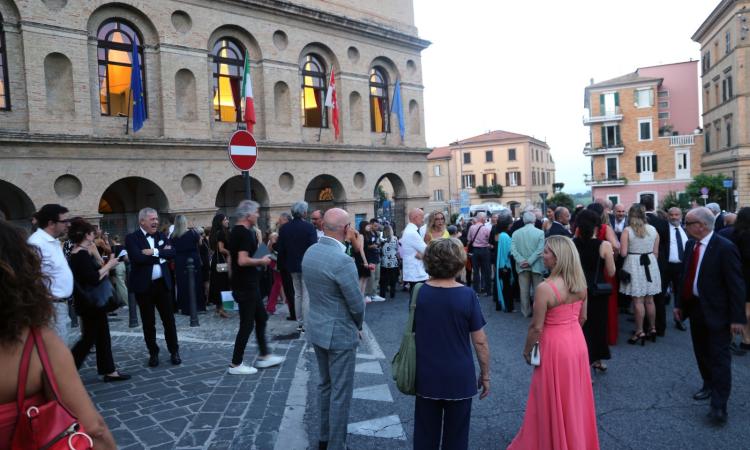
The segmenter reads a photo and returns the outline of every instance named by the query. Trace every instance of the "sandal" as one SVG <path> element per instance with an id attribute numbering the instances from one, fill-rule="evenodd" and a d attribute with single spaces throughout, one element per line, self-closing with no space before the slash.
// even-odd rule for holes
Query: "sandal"
<path id="1" fill-rule="evenodd" d="M 627 344 L 634 345 L 640 342 L 641 347 L 642 346 L 646 346 L 645 345 L 646 334 L 644 332 L 640 331 L 635 333 L 634 334 L 631 338 L 627 340 Z"/>

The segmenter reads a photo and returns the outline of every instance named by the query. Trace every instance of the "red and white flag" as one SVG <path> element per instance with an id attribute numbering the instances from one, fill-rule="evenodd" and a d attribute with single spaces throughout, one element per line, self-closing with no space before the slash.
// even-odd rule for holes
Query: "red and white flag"
<path id="1" fill-rule="evenodd" d="M 252 82 L 250 77 L 249 58 L 249 53 L 246 49 L 245 57 L 244 72 L 242 82 L 242 95 L 245 100 L 244 119 L 248 132 L 252 133 L 254 125 L 256 122 L 253 97 Z"/>
<path id="2" fill-rule="evenodd" d="M 338 109 L 338 104 L 336 95 L 335 84 L 334 72 L 332 69 L 331 72 L 330 79 L 325 102 L 325 106 L 332 109 L 331 116 L 334 129 L 335 133 L 335 139 L 338 139 L 340 133 Z"/>

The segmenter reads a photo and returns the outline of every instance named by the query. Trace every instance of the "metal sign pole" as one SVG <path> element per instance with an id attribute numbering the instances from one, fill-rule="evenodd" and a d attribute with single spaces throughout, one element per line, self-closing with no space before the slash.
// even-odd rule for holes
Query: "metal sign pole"
<path id="1" fill-rule="evenodd" d="M 250 200 L 251 200 L 251 180 L 249 175 L 249 171 L 242 171 L 244 181 L 245 193 L 245 199 Z"/>

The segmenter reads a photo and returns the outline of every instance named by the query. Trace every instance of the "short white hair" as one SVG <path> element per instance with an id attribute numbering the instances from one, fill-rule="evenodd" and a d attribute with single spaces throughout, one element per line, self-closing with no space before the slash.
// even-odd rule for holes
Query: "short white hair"
<path id="1" fill-rule="evenodd" d="M 704 206 L 711 211 L 715 216 L 721 213 L 721 209 L 718 203 L 713 202 L 708 204 Z"/>
<path id="2" fill-rule="evenodd" d="M 303 218 L 307 214 L 308 208 L 308 203 L 304 201 L 298 201 L 293 204 L 291 208 L 291 213 L 294 218 Z"/>
<path id="3" fill-rule="evenodd" d="M 234 214 L 237 219 L 243 219 L 248 216 L 258 211 L 259 205 L 257 202 L 250 200 L 242 200 L 238 205 L 236 209 Z"/>
<path id="4" fill-rule="evenodd" d="M 154 209 L 150 207 L 146 207 L 142 209 L 141 209 L 138 214 L 138 218 L 139 222 L 147 218 L 148 215 L 153 214 L 157 214 L 158 216 L 158 212 Z"/>
<path id="5" fill-rule="evenodd" d="M 690 214 L 703 224 L 709 231 L 713 231 L 715 223 L 715 217 L 712 211 L 707 207 L 698 207 L 690 210 L 688 214 Z"/>
<path id="6" fill-rule="evenodd" d="M 535 223 L 536 219 L 536 214 L 532 211 L 524 211 L 523 215 L 522 216 L 523 222 L 524 224 Z"/>

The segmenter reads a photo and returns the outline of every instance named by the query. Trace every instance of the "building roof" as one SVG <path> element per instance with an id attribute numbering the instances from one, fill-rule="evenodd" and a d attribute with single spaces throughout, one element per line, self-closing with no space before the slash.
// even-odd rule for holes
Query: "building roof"
<path id="1" fill-rule="evenodd" d="M 694 33 L 691 38 L 694 41 L 700 43 L 704 38 L 707 32 L 711 30 L 720 18 L 736 3 L 735 0 L 722 0 L 714 9 Z"/>
<path id="2" fill-rule="evenodd" d="M 428 160 L 443 159 L 451 159 L 451 147 L 435 147 L 432 151 L 427 157 Z"/>
<path id="3" fill-rule="evenodd" d="M 628 84 L 654 82 L 661 82 L 663 78 L 646 77 L 639 75 L 638 70 L 634 71 L 636 72 L 631 73 L 587 86 L 587 89 L 596 88 L 601 88 L 618 86 Z"/>
<path id="4" fill-rule="evenodd" d="M 515 141 L 520 140 L 536 141 L 538 143 L 546 146 L 547 144 L 543 141 L 530 136 L 520 134 L 501 130 L 496 130 L 494 131 L 489 131 L 486 133 L 458 141 L 450 144 L 450 146 L 482 143 L 496 141 L 511 140 Z"/>

